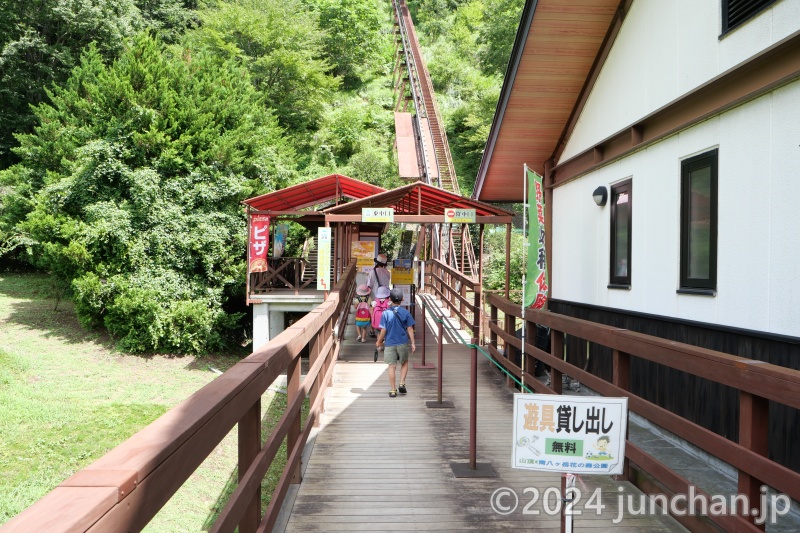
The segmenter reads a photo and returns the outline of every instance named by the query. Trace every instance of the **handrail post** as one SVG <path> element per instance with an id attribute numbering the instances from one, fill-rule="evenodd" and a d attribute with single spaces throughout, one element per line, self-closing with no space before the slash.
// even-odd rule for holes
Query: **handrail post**
<path id="1" fill-rule="evenodd" d="M 490 324 L 498 324 L 498 309 L 495 305 L 490 302 Z M 490 327 L 488 328 L 489 334 L 489 345 L 497 349 L 497 334 L 494 329 Z"/>
<path id="2" fill-rule="evenodd" d="M 321 347 L 323 343 L 320 335 L 316 335 L 311 341 L 309 345 L 309 368 L 313 368 L 320 355 Z M 325 375 L 321 373 L 317 377 L 311 387 L 309 393 L 309 401 L 310 405 L 314 405 L 317 397 L 320 393 L 321 387 L 320 381 L 324 378 L 319 377 Z M 320 417 L 316 417 L 314 424 L 315 428 L 320 426 Z M 320 412 L 324 411 L 321 407 Z"/>
<path id="3" fill-rule="evenodd" d="M 564 341 L 563 332 L 557 331 L 551 329 L 551 355 L 559 359 L 563 359 Z M 551 367 L 551 389 L 556 394 L 562 394 L 562 375 L 561 371 Z"/>
<path id="4" fill-rule="evenodd" d="M 426 305 L 423 299 L 421 307 L 421 319 L 422 323 L 421 334 L 421 363 L 415 363 L 414 366 L 415 369 L 431 369 L 435 368 L 435 365 L 426 363 Z M 441 368 L 441 362 L 440 365 Z"/>
<path id="5" fill-rule="evenodd" d="M 298 396 L 301 382 L 301 358 L 298 353 L 289 364 L 287 368 L 287 405 L 291 405 L 295 398 Z M 289 427 L 287 434 L 286 448 L 288 460 L 298 442 L 301 432 L 301 417 L 299 411 L 296 417 Z M 300 469 L 299 463 L 291 474 L 290 484 L 299 484 L 301 480 Z"/>
<path id="6" fill-rule="evenodd" d="M 238 424 L 238 481 L 241 482 L 245 474 L 259 452 L 261 447 L 261 402 L 260 397 L 247 411 Z M 260 513 L 261 493 L 261 488 L 259 487 L 248 504 L 245 512 L 239 524 L 239 532 L 244 533 L 251 533 L 256 531 L 261 519 Z"/>
<path id="7" fill-rule="evenodd" d="M 513 315 L 506 312 L 505 315 L 505 330 L 510 336 L 515 337 L 516 325 L 516 317 Z M 516 365 L 516 357 L 517 349 L 509 342 L 505 342 L 505 356 L 506 360 L 511 362 Z M 511 376 L 506 376 L 506 386 L 510 388 L 516 386 Z"/>
<path id="8" fill-rule="evenodd" d="M 471 342 L 470 381 L 470 470 L 477 470 L 476 447 L 477 419 L 477 338 L 473 336 L 470 341 Z"/>
<path id="9" fill-rule="evenodd" d="M 630 392 L 630 354 L 614 349 L 612 357 L 612 383 L 627 392 Z M 624 462 L 622 478 L 631 481 L 632 477 L 629 460 L 626 456 Z M 629 428 L 626 426 L 626 441 L 628 436 Z"/>
<path id="10" fill-rule="evenodd" d="M 438 323 L 438 388 L 437 399 L 438 403 L 442 404 L 443 382 L 443 373 L 442 369 L 443 365 L 443 320 L 440 316 Z"/>
<path id="11" fill-rule="evenodd" d="M 769 412 L 769 402 L 764 398 L 739 390 L 739 444 L 763 456 L 768 456 Z M 761 530 L 765 530 L 766 520 L 759 524 L 755 524 L 755 518 L 764 514 L 767 510 L 761 506 L 761 494 L 760 490 L 763 482 L 740 469 L 738 473 L 738 493 L 747 496 L 747 507 L 743 510 L 739 504 L 735 512 L 743 516 Z M 756 514 L 755 509 L 760 509 Z"/>

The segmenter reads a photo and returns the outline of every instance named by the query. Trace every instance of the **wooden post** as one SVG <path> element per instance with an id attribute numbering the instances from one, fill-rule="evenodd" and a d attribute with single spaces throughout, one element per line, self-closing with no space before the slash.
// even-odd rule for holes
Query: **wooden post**
<path id="1" fill-rule="evenodd" d="M 323 342 L 320 335 L 316 335 L 311 341 L 309 345 L 309 368 L 312 368 L 320 356 L 320 353 Z M 321 384 L 324 374 L 321 368 L 317 378 L 312 385 L 309 392 L 309 401 L 310 405 L 314 405 L 316 399 L 320 393 Z M 320 427 L 320 418 L 319 416 L 315 418 L 314 427 Z M 324 411 L 321 407 L 320 412 Z"/>
<path id="2" fill-rule="evenodd" d="M 479 304 L 479 316 L 480 324 L 478 337 L 481 339 L 482 344 L 485 344 L 485 333 L 482 328 L 483 322 L 482 318 L 484 313 L 485 297 L 482 290 L 483 282 L 483 267 L 482 269 L 483 261 L 484 239 L 484 224 L 480 224 L 479 229 L 479 248 L 478 271 L 478 284 L 481 289 L 481 298 Z"/>
<path id="3" fill-rule="evenodd" d="M 551 355 L 559 359 L 563 359 L 564 341 L 563 332 L 557 331 L 551 329 Z M 551 367 L 551 390 L 553 390 L 555 394 L 562 394 L 562 373 L 554 368 Z"/>
<path id="4" fill-rule="evenodd" d="M 510 277 L 510 270 L 511 258 L 510 254 L 511 240 L 511 232 L 512 226 L 509 222 L 506 229 L 506 252 L 505 275 L 505 298 L 509 299 L 510 291 L 509 293 Z"/>
<path id="5" fill-rule="evenodd" d="M 630 354 L 614 349 L 612 359 L 612 383 L 627 392 L 630 391 Z M 622 479 L 630 481 L 632 477 L 628 458 L 626 457 L 624 461 Z M 626 427 L 626 440 L 627 440 L 629 428 Z"/>
<path id="6" fill-rule="evenodd" d="M 516 323 L 516 317 L 506 312 L 505 317 L 505 331 L 513 337 L 515 337 Z M 506 359 L 516 365 L 516 360 L 517 348 L 509 342 L 505 344 Z M 506 385 L 510 388 L 516 386 L 511 376 L 506 376 Z"/>
<path id="7" fill-rule="evenodd" d="M 293 358 L 287 368 L 287 405 L 291 405 L 295 398 L 298 396 L 301 382 L 301 358 L 299 354 Z M 290 456 L 298 442 L 301 432 L 301 417 L 298 415 L 295 420 L 291 423 L 287 432 L 287 460 Z M 299 463 L 291 474 L 290 484 L 299 484 L 301 481 L 300 467 Z"/>
<path id="8" fill-rule="evenodd" d="M 443 319 L 438 320 L 438 387 L 437 400 L 440 405 L 443 399 Z"/>
<path id="9" fill-rule="evenodd" d="M 497 349 L 497 333 L 490 327 L 488 330 L 489 339 L 487 343 Z M 498 310 L 495 306 L 490 304 L 490 324 L 497 324 L 498 320 Z"/>
<path id="10" fill-rule="evenodd" d="M 470 352 L 471 356 L 470 369 L 470 457 L 470 470 L 477 470 L 476 449 L 477 417 L 477 339 L 473 336 L 470 341 L 472 346 Z"/>
<path id="11" fill-rule="evenodd" d="M 250 408 L 238 423 L 238 481 L 241 482 L 245 473 L 251 465 L 261 448 L 261 402 L 259 398 Z M 261 517 L 260 513 L 261 491 L 260 486 L 248 504 L 247 509 L 239 525 L 239 531 L 243 533 L 251 533 L 257 530 Z"/>
<path id="12" fill-rule="evenodd" d="M 739 402 L 740 406 L 739 419 L 739 444 L 763 456 L 768 456 L 768 439 L 769 407 L 768 400 L 744 391 L 739 391 Z M 738 494 L 743 494 L 748 497 L 750 509 L 746 517 L 748 521 L 755 523 L 755 514 L 752 510 L 759 507 L 759 516 L 768 510 L 761 508 L 761 494 L 760 489 L 764 482 L 739 469 L 738 474 Z M 757 529 L 765 530 L 766 520 L 760 524 L 756 524 Z M 742 512 L 741 506 L 736 510 L 737 514 Z"/>

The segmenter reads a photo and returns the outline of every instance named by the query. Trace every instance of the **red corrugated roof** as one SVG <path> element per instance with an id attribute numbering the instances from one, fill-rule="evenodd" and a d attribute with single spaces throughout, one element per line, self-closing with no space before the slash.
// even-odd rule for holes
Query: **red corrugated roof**
<path id="1" fill-rule="evenodd" d="M 328 214 L 360 214 L 363 207 L 394 207 L 395 214 L 422 215 L 443 215 L 446 208 L 467 209 L 476 209 L 476 216 L 509 216 L 515 213 L 483 202 L 460 196 L 440 188 L 419 181 L 405 186 L 380 193 L 342 205 L 328 208 L 323 211 Z"/>
<path id="2" fill-rule="evenodd" d="M 346 176 L 338 174 L 333 174 L 256 197 L 245 200 L 242 203 L 255 210 L 262 211 L 294 211 L 299 210 L 342 198 L 348 198 L 357 200 L 381 193 L 386 192 L 386 189 Z"/>

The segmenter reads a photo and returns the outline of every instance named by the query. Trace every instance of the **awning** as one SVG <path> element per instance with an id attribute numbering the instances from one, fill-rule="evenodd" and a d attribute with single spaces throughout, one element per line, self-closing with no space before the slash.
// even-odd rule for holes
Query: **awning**
<path id="1" fill-rule="evenodd" d="M 241 202 L 256 211 L 296 211 L 345 198 L 357 200 L 385 192 L 386 189 L 346 176 L 338 174 L 333 174 L 256 197 L 245 200 Z"/>

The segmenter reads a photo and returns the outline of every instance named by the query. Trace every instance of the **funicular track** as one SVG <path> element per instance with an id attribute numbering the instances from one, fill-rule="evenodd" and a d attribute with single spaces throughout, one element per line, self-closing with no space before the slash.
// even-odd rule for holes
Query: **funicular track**
<path id="1" fill-rule="evenodd" d="M 414 122 L 424 181 L 456 194 L 461 194 L 442 118 L 437 105 L 432 82 L 420 49 L 413 22 L 405 0 L 392 0 L 396 33 L 395 92 L 397 96 L 395 109 L 405 109 L 409 100 L 413 102 L 416 113 Z M 440 231 L 434 231 L 433 239 L 438 251 L 438 257 L 469 277 L 477 276 L 477 262 L 467 226 L 446 224 Z M 406 95 L 406 84 L 411 95 Z M 434 154 L 428 154 L 431 146 Z M 402 72 L 405 67 L 405 77 Z"/>

